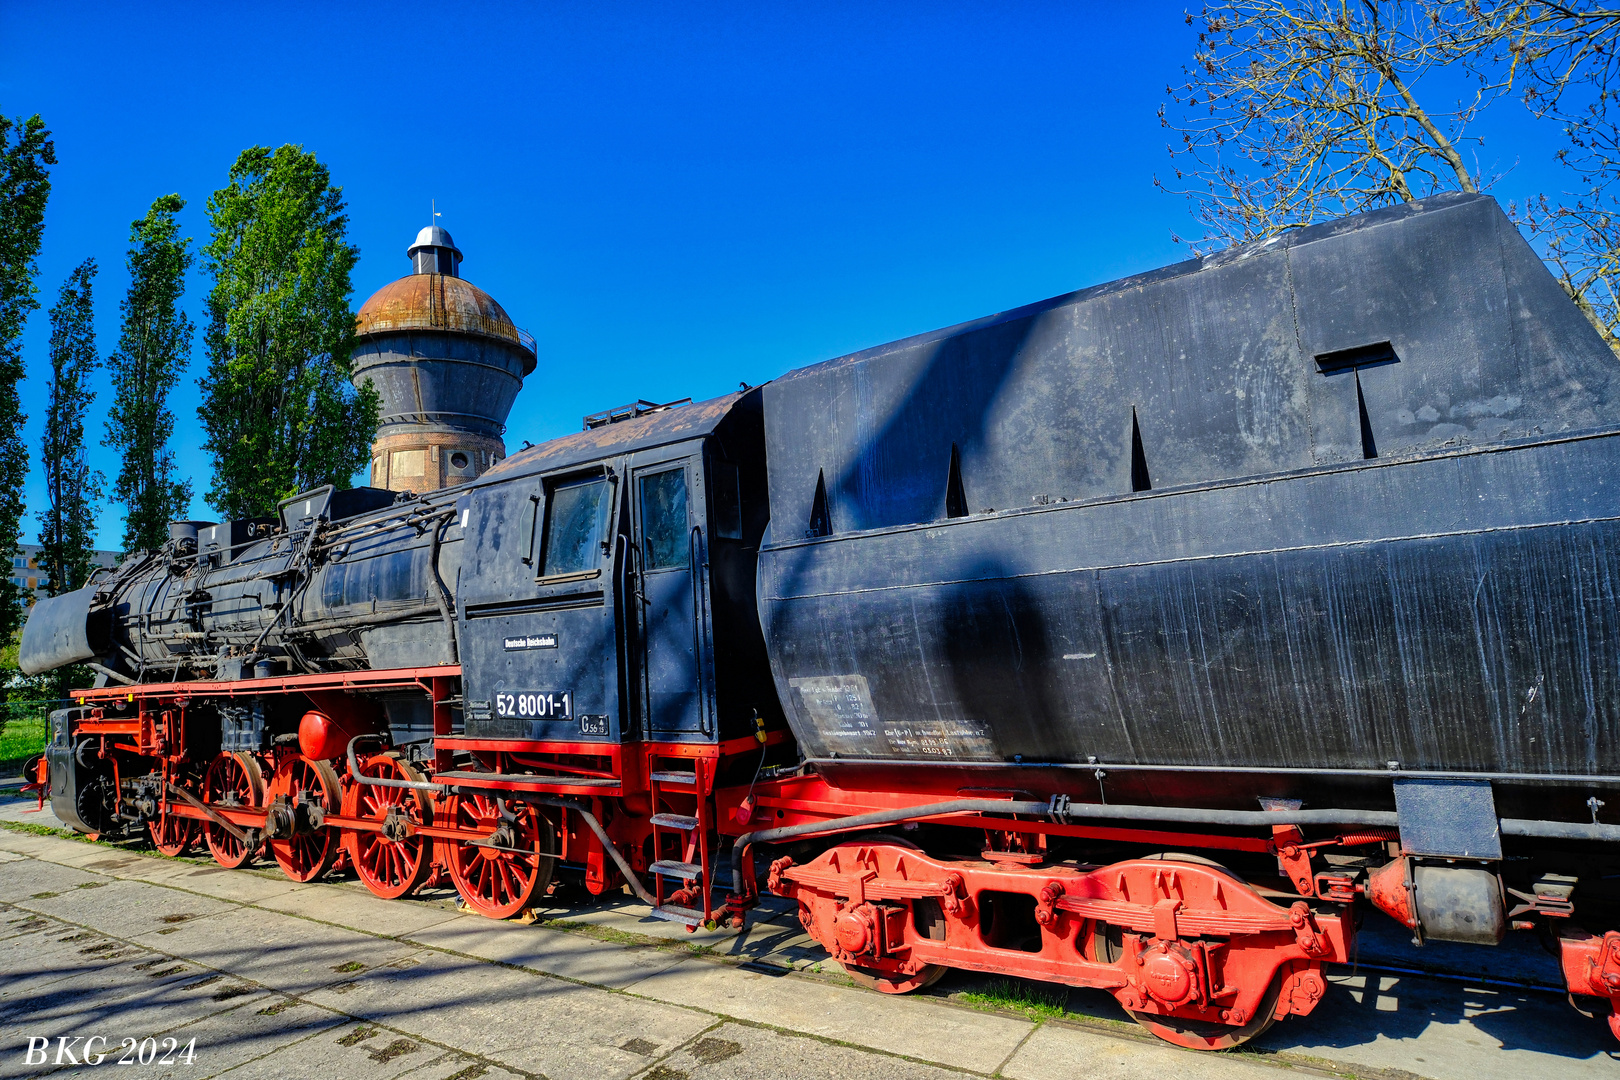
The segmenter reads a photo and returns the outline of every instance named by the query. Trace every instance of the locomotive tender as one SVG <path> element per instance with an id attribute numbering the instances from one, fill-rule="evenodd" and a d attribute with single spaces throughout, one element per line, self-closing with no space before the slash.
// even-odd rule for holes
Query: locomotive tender
<path id="1" fill-rule="evenodd" d="M 1444 196 L 1331 223 L 813 366 L 704 404 L 630 406 L 589 420 L 585 431 L 516 453 L 471 483 L 419 497 L 369 489 L 304 492 L 267 520 L 175 524 L 168 544 L 32 611 L 19 654 L 25 671 L 92 663 L 99 685 L 55 715 L 47 758 L 55 813 L 84 832 L 149 836 L 171 855 L 203 843 L 227 867 L 266 854 L 301 882 L 346 862 L 376 894 L 395 898 L 447 876 L 473 910 L 503 918 L 533 906 L 565 870 L 595 894 L 628 886 L 666 920 L 741 925 L 761 886 L 798 900 L 802 923 L 858 981 L 890 993 L 924 988 L 951 966 L 1105 989 L 1159 1036 L 1200 1049 L 1233 1046 L 1321 1000 L 1324 965 L 1350 960 L 1358 905 L 1370 903 L 1425 939 L 1497 944 L 1510 932 L 1539 932 L 1558 952 L 1572 994 L 1620 999 L 1620 920 L 1608 885 L 1620 829 L 1601 820 L 1620 780 L 1620 385 L 1615 357 L 1489 197 Z"/>

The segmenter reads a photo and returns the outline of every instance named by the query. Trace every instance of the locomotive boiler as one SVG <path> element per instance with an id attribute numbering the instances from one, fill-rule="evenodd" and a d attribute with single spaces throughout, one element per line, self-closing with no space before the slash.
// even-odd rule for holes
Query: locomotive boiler
<path id="1" fill-rule="evenodd" d="M 384 897 L 448 877 L 475 910 L 505 918 L 572 878 L 594 893 L 629 887 L 660 919 L 741 926 L 762 885 L 798 901 L 802 923 L 858 981 L 888 993 L 920 989 L 954 966 L 1105 989 L 1156 1035 L 1199 1049 L 1232 1047 L 1322 999 L 1325 967 L 1352 956 L 1356 905 L 1371 904 L 1423 939 L 1498 944 L 1511 932 L 1540 933 L 1559 953 L 1569 991 L 1595 999 L 1620 996 L 1620 923 L 1606 879 L 1620 835 L 1603 812 L 1620 780 L 1619 407 L 1615 357 L 1489 197 L 1443 196 L 1332 223 L 827 362 L 700 405 L 639 403 L 587 419 L 586 430 L 514 454 L 471 482 L 420 497 L 366 489 L 299 494 L 272 520 L 174 525 L 169 544 L 32 611 L 19 655 L 25 671 L 91 663 L 99 684 L 53 718 L 51 796 L 59 816 L 87 832 L 149 835 L 171 854 L 202 843 L 226 866 L 267 854 L 298 881 L 347 867 Z"/>

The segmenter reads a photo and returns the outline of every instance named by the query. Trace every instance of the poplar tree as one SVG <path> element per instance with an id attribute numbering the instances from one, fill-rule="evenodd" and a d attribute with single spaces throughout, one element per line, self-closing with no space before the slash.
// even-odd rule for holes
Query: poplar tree
<path id="1" fill-rule="evenodd" d="M 27 317 L 37 306 L 37 262 L 50 187 L 49 166 L 56 164 L 53 140 L 38 114 L 13 121 L 0 114 L 0 557 L 17 551 L 23 511 L 23 487 L 27 471 L 27 452 L 22 438 L 24 419 L 17 389 L 25 373 L 19 343 Z M 0 584 L 0 642 L 8 641 L 21 624 L 20 591 L 7 575 Z"/>
<path id="2" fill-rule="evenodd" d="M 92 530 L 93 503 L 99 496 L 99 476 L 92 473 L 85 458 L 84 415 L 94 395 L 87 384 L 99 361 L 95 344 L 92 283 L 98 268 L 92 257 L 75 268 L 61 287 L 57 304 L 49 310 L 51 329 L 49 349 L 51 376 L 42 447 L 42 460 L 49 503 L 39 535 L 41 568 L 47 576 L 46 589 L 52 597 L 84 586 L 95 563 Z"/>
<path id="3" fill-rule="evenodd" d="M 369 461 L 369 447 L 378 423 L 379 397 L 369 384 L 357 391 L 350 383 L 355 317 L 349 303 L 358 249 L 347 242 L 347 219 L 341 189 L 332 185 L 328 169 L 299 145 L 253 147 L 241 153 L 230 171 L 228 186 L 213 193 L 207 205 L 212 237 L 202 253 L 212 281 L 205 342 L 210 364 L 200 384 L 204 397 L 199 413 L 214 469 L 207 501 L 226 517 L 270 515 L 280 499 L 327 482 L 346 489 L 353 474 Z"/>
<path id="4" fill-rule="evenodd" d="M 175 420 L 167 405 L 168 395 L 189 363 L 194 324 L 178 305 L 184 290 L 184 277 L 192 261 L 189 238 L 181 238 L 175 216 L 186 203 L 175 193 L 156 198 L 145 217 L 132 223 L 126 264 L 131 280 L 121 308 L 123 318 L 118 350 L 109 359 L 114 396 L 103 443 L 119 452 L 122 463 L 112 491 L 125 508 L 123 551 L 154 550 L 166 541 L 168 522 L 186 517 L 192 495 L 190 484 L 174 479 L 174 454 L 169 444 Z"/>

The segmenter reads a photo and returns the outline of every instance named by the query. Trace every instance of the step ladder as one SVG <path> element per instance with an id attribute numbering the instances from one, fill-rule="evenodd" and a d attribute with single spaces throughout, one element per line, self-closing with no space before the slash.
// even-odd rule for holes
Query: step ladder
<path id="1" fill-rule="evenodd" d="M 712 857 L 710 835 L 713 825 L 711 796 L 714 780 L 715 762 L 702 758 L 674 758 L 654 754 L 649 761 L 649 790 L 654 812 L 651 818 L 654 860 L 648 868 L 654 880 L 655 905 L 651 913 L 656 918 L 684 924 L 691 930 L 714 921 L 716 915 L 712 902 Z M 665 848 L 664 836 L 677 835 L 681 856 L 675 859 L 662 858 Z M 701 897 L 701 907 L 673 902 L 669 897 L 680 892 Z M 674 806 L 678 810 L 663 810 L 663 806 Z"/>

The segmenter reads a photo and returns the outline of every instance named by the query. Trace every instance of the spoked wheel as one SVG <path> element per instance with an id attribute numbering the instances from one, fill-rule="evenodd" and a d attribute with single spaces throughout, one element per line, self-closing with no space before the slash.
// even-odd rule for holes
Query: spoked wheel
<path id="1" fill-rule="evenodd" d="M 151 842 L 160 853 L 171 858 L 187 854 L 201 838 L 201 823 L 195 819 L 182 817 L 166 811 L 158 818 L 148 822 L 148 829 Z"/>
<path id="2" fill-rule="evenodd" d="M 356 782 L 343 794 L 343 817 L 374 821 L 385 826 L 385 832 L 347 831 L 343 841 L 359 879 L 376 895 L 390 899 L 406 896 L 420 888 L 431 870 L 433 859 L 433 840 L 427 836 L 399 836 L 403 824 L 424 825 L 431 821 L 431 807 L 423 791 L 366 785 Z M 424 776 L 410 764 L 389 754 L 378 754 L 361 762 L 360 773 L 365 776 L 420 782 Z"/>
<path id="3" fill-rule="evenodd" d="M 340 849 L 340 830 L 312 825 L 310 808 L 319 807 L 319 816 L 338 814 L 342 803 L 342 791 L 336 773 L 328 763 L 299 755 L 290 755 L 281 760 L 269 790 L 270 801 L 284 795 L 295 814 L 295 832 L 291 837 L 270 840 L 270 848 L 277 863 L 288 878 L 300 882 L 313 881 L 323 876 L 332 868 Z"/>
<path id="4" fill-rule="evenodd" d="M 265 789 L 261 770 L 256 759 L 246 753 L 224 752 L 211 763 L 205 779 L 205 803 L 248 808 L 260 807 L 264 804 Z M 250 863 L 260 846 L 256 843 L 248 845 L 215 822 L 210 822 L 205 831 L 207 845 L 215 860 L 223 867 L 234 869 Z"/>
<path id="5" fill-rule="evenodd" d="M 555 864 L 555 840 L 552 824 L 531 805 L 505 804 L 482 794 L 452 796 L 446 806 L 444 819 L 457 829 L 476 831 L 483 843 L 460 842 L 452 847 L 448 861 L 452 881 L 469 907 L 489 918 L 504 919 L 528 908 L 537 891 L 549 883 Z"/>
<path id="6" fill-rule="evenodd" d="M 1223 1050 L 1242 1045 L 1261 1035 L 1275 1023 L 1275 1012 L 1282 984 L 1281 974 L 1275 977 L 1262 998 L 1254 1016 L 1247 1024 L 1236 1026 L 1189 1020 L 1132 1010 L 1126 1010 L 1137 1023 L 1159 1038 L 1185 1048 L 1199 1050 Z"/>
<path id="7" fill-rule="evenodd" d="M 928 965 L 914 975 L 893 974 L 844 964 L 842 966 L 851 979 L 859 985 L 888 994 L 904 994 L 926 989 L 939 981 L 950 969 L 940 965 Z"/>

